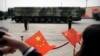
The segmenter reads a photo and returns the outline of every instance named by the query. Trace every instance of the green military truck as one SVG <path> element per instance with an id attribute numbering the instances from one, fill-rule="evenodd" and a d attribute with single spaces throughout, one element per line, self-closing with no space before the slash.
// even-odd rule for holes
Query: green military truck
<path id="1" fill-rule="evenodd" d="M 58 23 L 65 22 L 66 23 L 68 19 L 69 16 L 72 16 L 72 20 L 74 21 L 78 21 L 81 20 L 83 15 L 84 15 L 85 11 L 85 9 L 80 7 L 15 7 L 13 8 L 9 8 L 8 11 L 9 13 L 8 14 L 12 12 L 12 14 L 9 16 L 14 20 L 15 20 L 16 23 L 23 22 L 23 17 L 27 17 L 29 22 L 34 23 Z M 9 12 L 10 10 L 11 12 Z"/>

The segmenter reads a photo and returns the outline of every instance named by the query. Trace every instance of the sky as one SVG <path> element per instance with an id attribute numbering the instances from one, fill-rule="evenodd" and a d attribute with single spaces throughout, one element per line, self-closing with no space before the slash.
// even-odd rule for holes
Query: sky
<path id="1" fill-rule="evenodd" d="M 4 0 L 0 0 L 0 10 L 5 11 L 10 7 L 27 7 L 25 6 L 32 7 L 85 7 L 88 6 L 86 7 L 96 6 L 100 6 L 100 0 Z M 86 1 L 87 1 L 87 5 L 86 6 Z"/>

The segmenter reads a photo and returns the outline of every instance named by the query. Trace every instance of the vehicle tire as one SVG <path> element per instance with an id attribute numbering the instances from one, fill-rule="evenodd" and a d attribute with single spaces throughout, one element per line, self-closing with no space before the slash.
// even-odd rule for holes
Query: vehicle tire
<path id="1" fill-rule="evenodd" d="M 46 21 L 46 18 L 40 18 L 40 22 L 42 23 L 46 23 L 47 19 Z"/>
<path id="2" fill-rule="evenodd" d="M 57 23 L 61 23 L 61 18 L 55 18 L 55 22 Z"/>
<path id="3" fill-rule="evenodd" d="M 52 23 L 54 21 L 53 18 L 47 18 L 47 22 L 50 23 Z"/>

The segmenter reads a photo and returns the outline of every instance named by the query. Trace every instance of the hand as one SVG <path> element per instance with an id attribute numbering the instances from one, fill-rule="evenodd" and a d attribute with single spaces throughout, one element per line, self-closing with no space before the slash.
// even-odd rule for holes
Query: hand
<path id="1" fill-rule="evenodd" d="M 1 48 L 0 49 L 3 53 L 3 54 L 7 54 L 16 52 L 16 49 L 9 47 L 6 46 Z"/>
<path id="2" fill-rule="evenodd" d="M 7 41 L 6 42 L 6 44 L 2 45 L 0 45 L 1 46 L 8 46 L 13 48 L 18 49 L 22 52 L 26 50 L 26 49 L 30 47 L 25 43 L 19 40 L 15 39 L 12 35 L 7 32 L 3 32 L 6 34 L 2 36 L 4 37 L 0 38 L 0 41 L 3 40 Z"/>
<path id="3" fill-rule="evenodd" d="M 3 32 L 6 34 L 2 36 L 4 37 L 0 38 L 0 41 L 6 41 L 6 43 L 1 45 L 0 46 L 7 46 L 15 48 L 18 48 L 16 47 L 20 45 L 19 44 L 22 42 L 16 39 L 10 34 L 7 32 Z"/>

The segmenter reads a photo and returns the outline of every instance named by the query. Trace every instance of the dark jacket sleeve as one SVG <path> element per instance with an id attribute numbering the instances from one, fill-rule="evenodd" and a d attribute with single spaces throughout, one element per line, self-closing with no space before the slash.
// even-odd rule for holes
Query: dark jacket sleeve
<path id="1" fill-rule="evenodd" d="M 26 50 L 25 51 L 23 54 L 23 56 L 42 56 L 41 53 L 40 53 L 35 49 L 31 47 L 32 48 L 29 48 Z"/>
<path id="2" fill-rule="evenodd" d="M 3 56 L 3 53 L 0 49 L 0 56 Z"/>

